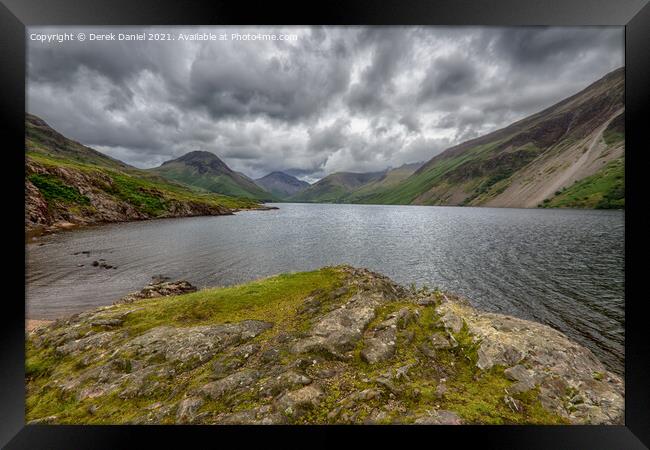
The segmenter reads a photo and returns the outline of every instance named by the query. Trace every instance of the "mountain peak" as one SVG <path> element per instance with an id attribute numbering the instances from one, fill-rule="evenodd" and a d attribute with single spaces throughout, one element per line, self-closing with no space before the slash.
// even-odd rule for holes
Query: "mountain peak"
<path id="1" fill-rule="evenodd" d="M 166 161 L 160 166 L 178 165 L 180 164 L 194 168 L 197 172 L 202 174 L 207 173 L 220 174 L 225 173 L 230 174 L 232 171 L 218 156 L 211 152 L 205 151 L 191 151 L 175 159 Z"/>
<path id="2" fill-rule="evenodd" d="M 189 152 L 175 159 L 166 161 L 158 167 L 149 170 L 163 177 L 211 192 L 238 197 L 250 198 L 258 200 L 273 200 L 272 195 L 261 188 L 246 176 L 233 170 L 214 153 L 198 150 Z"/>
<path id="3" fill-rule="evenodd" d="M 255 180 L 255 183 L 280 198 L 284 198 L 294 194 L 303 190 L 310 186 L 307 182 L 298 179 L 290 175 L 280 171 L 274 171 L 261 178 Z"/>
<path id="4" fill-rule="evenodd" d="M 214 161 L 222 161 L 218 156 L 211 152 L 199 150 L 189 152 L 175 159 L 166 162 L 164 163 L 173 162 L 179 162 L 202 161 L 207 161 L 205 162 Z"/>

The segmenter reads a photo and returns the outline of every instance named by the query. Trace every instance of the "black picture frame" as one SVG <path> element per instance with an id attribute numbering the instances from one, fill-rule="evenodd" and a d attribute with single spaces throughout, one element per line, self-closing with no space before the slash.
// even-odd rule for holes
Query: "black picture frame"
<path id="1" fill-rule="evenodd" d="M 448 0 L 330 1 L 316 4 L 266 1 L 228 2 L 224 1 L 100 0 L 3 0 L 0 6 L 0 77 L 2 89 L 0 113 L 2 156 L 6 165 L 2 178 L 5 185 L 9 220 L 5 221 L 5 258 L 16 273 L 5 277 L 6 286 L 11 285 L 13 295 L 4 290 L 2 309 L 0 380 L 0 444 L 10 449 L 27 448 L 75 449 L 88 448 L 128 448 L 136 446 L 136 438 L 150 447 L 168 447 L 179 443 L 201 447 L 225 445 L 227 438 L 237 438 L 242 442 L 258 437 L 266 441 L 284 439 L 288 446 L 338 445 L 342 435 L 363 437 L 365 447 L 395 436 L 406 443 L 429 442 L 433 445 L 461 445 L 473 442 L 482 449 L 493 448 L 640 449 L 650 445 L 650 367 L 646 333 L 645 296 L 632 296 L 635 291 L 642 292 L 645 231 L 641 225 L 643 214 L 643 154 L 649 150 L 645 119 L 650 116 L 650 8 L 647 0 Z M 626 301 L 625 368 L 625 426 L 540 426 L 318 427 L 96 426 L 25 425 L 24 338 L 24 263 L 23 216 L 24 168 L 24 142 L 26 26 L 39 25 L 148 25 L 284 24 L 363 25 L 411 24 L 416 25 L 482 25 L 491 26 L 536 25 L 572 26 L 591 25 L 625 25 L 626 127 L 625 297 Z"/>

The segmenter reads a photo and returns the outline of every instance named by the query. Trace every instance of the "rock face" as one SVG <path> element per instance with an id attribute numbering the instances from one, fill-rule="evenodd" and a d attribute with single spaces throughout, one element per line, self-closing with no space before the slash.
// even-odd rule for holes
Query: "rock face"
<path id="1" fill-rule="evenodd" d="M 482 370 L 488 370 L 496 365 L 505 366 L 504 375 L 515 383 L 507 389 L 509 394 L 518 393 L 539 389 L 539 398 L 543 406 L 565 416 L 573 423 L 590 423 L 595 424 L 622 423 L 624 411 L 624 391 L 622 379 L 606 370 L 602 363 L 587 349 L 569 340 L 564 334 L 545 325 L 499 314 L 480 312 L 463 303 L 444 300 L 436 312 L 450 319 L 444 322 L 448 332 L 461 321 L 466 324 L 470 333 L 479 344 L 477 367 Z"/>
<path id="2" fill-rule="evenodd" d="M 98 171 L 90 173 L 67 167 L 49 167 L 29 159 L 26 163 L 26 181 L 25 202 L 26 206 L 25 217 L 25 224 L 28 231 L 40 229 L 47 231 L 51 229 L 62 228 L 61 224 L 88 225 L 102 223 L 142 220 L 158 217 L 177 217 L 232 214 L 232 210 L 226 207 L 191 201 L 183 201 L 167 197 L 161 190 L 149 189 L 145 194 L 165 204 L 165 212 L 159 215 L 152 214 L 121 198 L 115 194 L 116 188 L 113 178 L 109 175 Z M 68 188 L 77 191 L 80 199 L 84 199 L 83 204 L 72 207 L 64 201 L 46 200 L 41 192 L 28 178 L 34 174 L 57 180 Z"/>
<path id="3" fill-rule="evenodd" d="M 606 370 L 589 351 L 547 326 L 502 315 L 478 312 L 463 299 L 436 291 L 410 291 L 373 272 L 344 266 L 325 269 L 338 280 L 331 288 L 309 291 L 296 303 L 288 303 L 282 294 L 277 297 L 281 303 L 268 305 L 267 320 L 257 307 L 243 306 L 233 317 L 237 320 L 219 321 L 206 313 L 207 308 L 225 308 L 209 296 L 198 303 L 196 295 L 167 297 L 195 290 L 189 283 L 159 280 L 113 305 L 84 313 L 32 330 L 28 335 L 28 419 L 34 423 L 174 423 L 227 424 L 392 423 L 421 425 L 478 423 L 623 424 L 623 380 Z M 276 290 L 298 278 L 299 274 L 269 281 Z M 151 316 L 166 314 L 166 321 L 150 324 Z M 273 314 L 280 307 L 284 313 Z"/>

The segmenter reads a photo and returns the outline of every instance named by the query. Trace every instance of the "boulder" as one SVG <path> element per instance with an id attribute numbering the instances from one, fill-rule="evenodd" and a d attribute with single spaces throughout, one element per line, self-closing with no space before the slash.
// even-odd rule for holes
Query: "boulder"
<path id="1" fill-rule="evenodd" d="M 297 390 L 288 392 L 281 396 L 275 403 L 275 409 L 290 417 L 299 417 L 314 407 L 318 405 L 321 399 L 325 395 L 319 387 L 314 385 L 310 385 Z"/>
<path id="2" fill-rule="evenodd" d="M 178 423 L 190 423 L 195 420 L 198 414 L 199 408 L 204 404 L 204 400 L 199 397 L 191 397 L 183 399 L 179 402 L 177 412 L 176 418 Z"/>
<path id="3" fill-rule="evenodd" d="M 259 377 L 259 372 L 252 370 L 242 370 L 216 381 L 211 382 L 203 386 L 200 390 L 200 394 L 214 400 L 218 399 L 227 394 L 232 394 L 239 390 L 250 387 Z"/>
<path id="4" fill-rule="evenodd" d="M 372 336 L 365 339 L 364 347 L 360 355 L 361 359 L 370 364 L 374 364 L 388 360 L 394 355 L 396 347 L 396 329 L 388 327 L 376 332 Z"/>
<path id="5" fill-rule="evenodd" d="M 455 412 L 446 410 L 434 410 L 430 414 L 416 418 L 413 423 L 417 425 L 460 425 L 463 423 L 460 417 Z"/>
<path id="6" fill-rule="evenodd" d="M 127 343 L 122 350 L 128 352 L 133 352 L 139 356 L 160 356 L 171 362 L 184 363 L 190 368 L 206 361 L 226 347 L 252 339 L 273 326 L 270 322 L 247 320 L 238 323 L 179 328 L 164 326 L 154 328 Z"/>
<path id="7" fill-rule="evenodd" d="M 117 304 L 124 303 L 132 303 L 138 300 L 155 298 L 164 296 L 179 295 L 194 292 L 198 289 L 187 281 L 181 280 L 173 282 L 167 281 L 160 281 L 156 279 L 141 290 L 127 295 L 123 297 L 115 303 Z M 100 264 L 96 260 L 93 264 L 94 266 L 96 261 L 98 266 Z"/>

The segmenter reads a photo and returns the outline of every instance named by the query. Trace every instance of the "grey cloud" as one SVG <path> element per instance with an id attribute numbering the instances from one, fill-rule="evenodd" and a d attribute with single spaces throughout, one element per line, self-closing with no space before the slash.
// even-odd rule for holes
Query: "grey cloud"
<path id="1" fill-rule="evenodd" d="M 214 119 L 233 116 L 262 115 L 282 120 L 294 120 L 307 117 L 322 110 L 328 102 L 347 87 L 349 73 L 345 60 L 338 48 L 321 50 L 321 54 L 305 51 L 301 48 L 283 47 L 279 53 L 266 58 L 254 47 L 226 51 L 216 46 L 204 46 L 191 66 L 188 99 L 191 104 L 203 105 Z M 308 40 L 313 37 L 308 35 L 303 38 Z"/>
<path id="2" fill-rule="evenodd" d="M 368 110 L 379 109 L 387 105 L 382 94 L 391 90 L 393 77 L 408 58 L 412 49 L 412 30 L 408 28 L 381 27 L 379 28 L 367 28 L 358 36 L 358 41 L 362 48 L 371 47 L 372 61 L 363 71 L 359 81 L 352 86 L 348 95 L 348 105 L 354 110 Z"/>
<path id="3" fill-rule="evenodd" d="M 40 116 L 63 134 L 138 167 L 151 167 L 195 149 L 207 150 L 219 155 L 234 169 L 254 178 L 275 170 L 285 170 L 311 182 L 334 171 L 373 171 L 429 159 L 451 145 L 507 125 L 573 94 L 623 63 L 623 28 L 610 27 L 556 28 L 432 27 L 264 27 L 265 32 L 297 33 L 297 42 L 75 42 L 48 44 L 28 41 L 28 111 Z M 28 31 L 107 31 L 87 28 L 33 28 Z M 111 31 L 143 31 L 129 26 Z M 155 30 L 178 32 L 177 28 L 159 28 Z M 234 29 L 216 28 L 217 33 Z M 201 31 L 193 27 L 183 32 Z"/>
<path id="4" fill-rule="evenodd" d="M 340 119 L 324 128 L 311 130 L 309 133 L 309 149 L 317 153 L 325 151 L 336 151 L 345 145 L 347 141 L 346 132 L 345 128 L 349 125 L 347 121 L 343 119 Z"/>
<path id="5" fill-rule="evenodd" d="M 594 50 L 607 50 L 618 53 L 621 51 L 622 35 L 620 28 L 610 27 L 551 28 L 547 27 L 506 28 L 497 34 L 493 42 L 493 49 L 498 56 L 509 58 L 514 65 L 521 66 L 545 67 L 546 71 L 558 69 L 549 64 L 553 62 L 557 63 L 581 57 L 587 52 Z"/>
<path id="6" fill-rule="evenodd" d="M 436 59 L 430 68 L 421 85 L 419 96 L 419 101 L 431 101 L 442 96 L 451 95 L 471 94 L 478 83 L 478 75 L 475 67 L 472 62 L 463 58 L 456 58 L 444 57 Z"/>
<path id="7" fill-rule="evenodd" d="M 403 116 L 402 116 L 400 120 L 399 121 L 400 124 L 405 126 L 410 132 L 419 132 L 421 128 L 420 127 L 420 123 L 418 119 L 412 114 L 408 114 Z"/>

